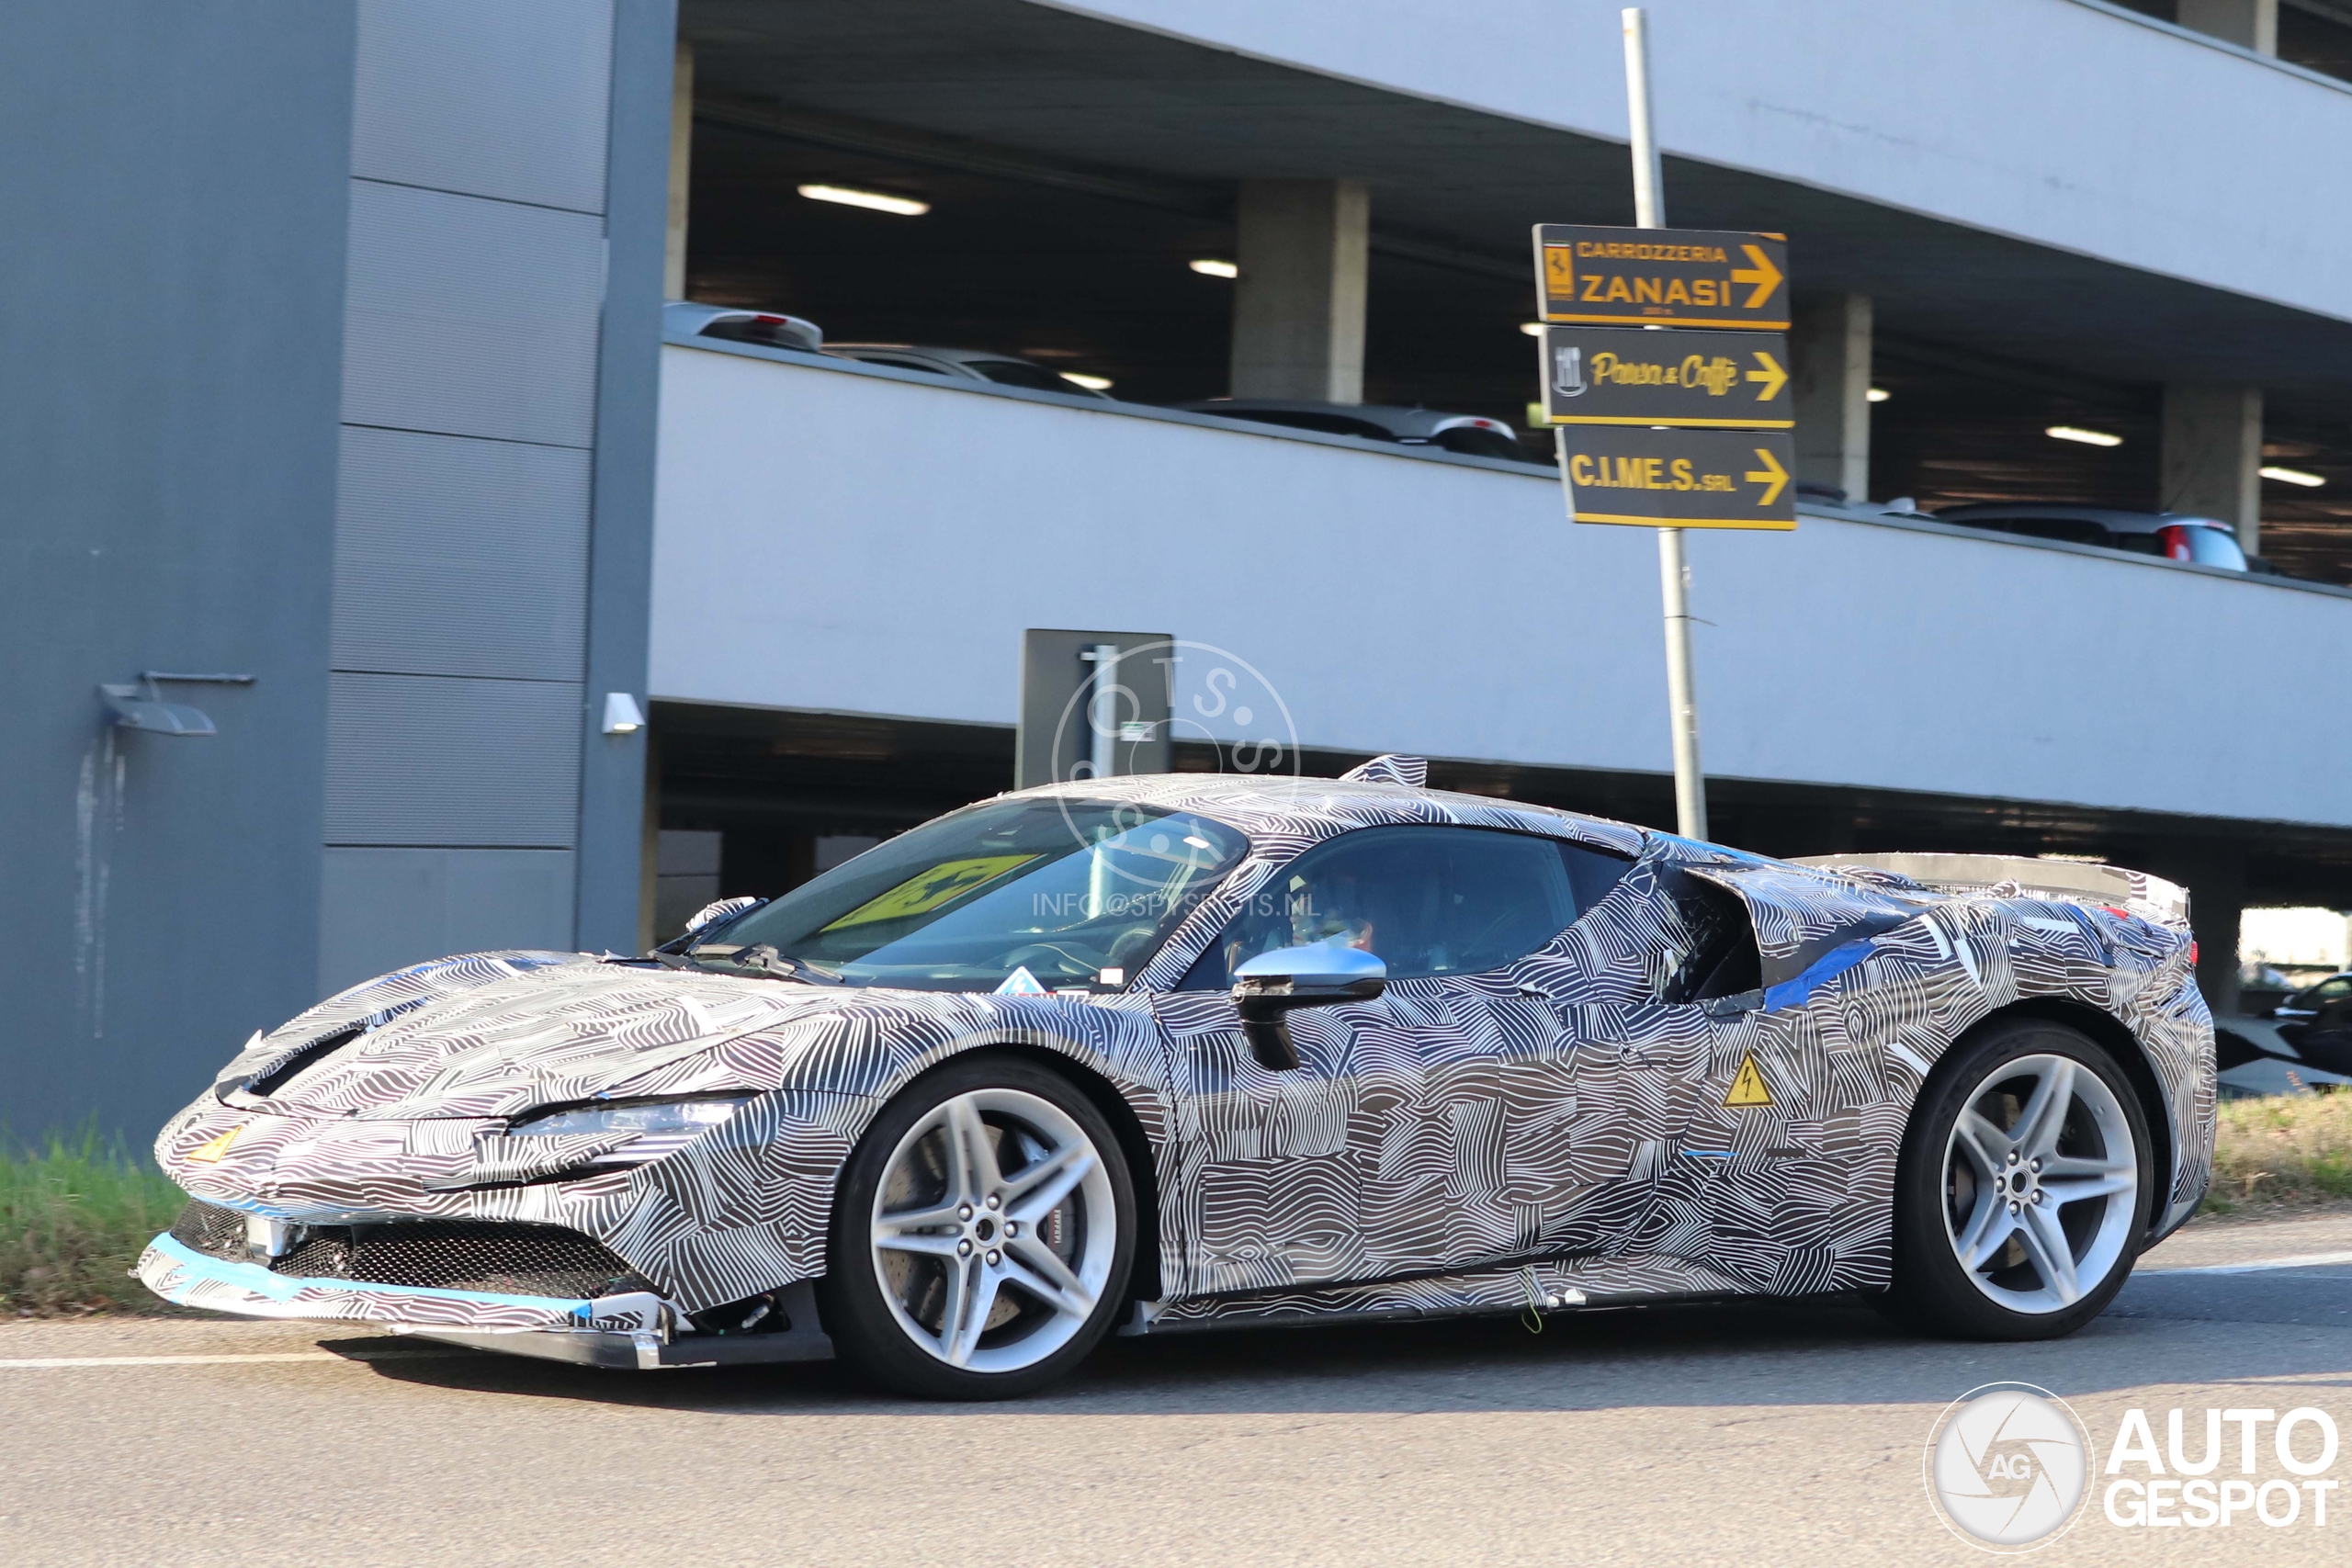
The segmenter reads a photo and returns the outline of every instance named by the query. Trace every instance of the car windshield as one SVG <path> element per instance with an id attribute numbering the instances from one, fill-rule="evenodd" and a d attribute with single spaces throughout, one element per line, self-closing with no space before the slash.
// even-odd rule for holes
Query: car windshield
<path id="1" fill-rule="evenodd" d="M 965 809 L 894 838 L 718 930 L 691 951 L 696 960 L 758 970 L 771 967 L 755 950 L 764 944 L 792 969 L 818 980 L 937 990 L 994 990 L 1022 969 L 1043 987 L 1123 987 L 1247 851 L 1244 835 L 1204 818 L 1125 803 L 1034 798 L 994 802 Z"/>

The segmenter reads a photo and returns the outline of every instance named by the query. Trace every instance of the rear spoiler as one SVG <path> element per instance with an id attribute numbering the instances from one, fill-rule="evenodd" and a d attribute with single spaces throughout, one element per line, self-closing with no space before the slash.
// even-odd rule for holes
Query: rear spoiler
<path id="1" fill-rule="evenodd" d="M 1850 868 L 1864 873 L 1892 874 L 1938 892 L 1983 892 L 2006 884 L 2023 893 L 2123 907 L 2132 913 L 2183 931 L 2188 928 L 2189 891 L 2181 886 L 2150 874 L 2103 863 L 2008 856 L 1938 853 L 1877 853 L 1804 857 L 1792 863 L 1833 871 Z"/>

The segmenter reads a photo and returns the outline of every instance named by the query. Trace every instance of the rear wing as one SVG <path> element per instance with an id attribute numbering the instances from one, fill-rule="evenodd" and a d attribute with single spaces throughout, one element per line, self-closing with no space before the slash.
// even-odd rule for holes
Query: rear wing
<path id="1" fill-rule="evenodd" d="M 1892 874 L 1934 891 L 1982 893 L 2010 885 L 2020 893 L 2123 907 L 2131 913 L 2185 931 L 2188 927 L 2189 891 L 2160 877 L 2105 863 L 2007 856 L 1938 853 L 1876 853 L 1805 857 L 1792 863 L 1834 871 L 1849 869 L 1865 874 Z"/>

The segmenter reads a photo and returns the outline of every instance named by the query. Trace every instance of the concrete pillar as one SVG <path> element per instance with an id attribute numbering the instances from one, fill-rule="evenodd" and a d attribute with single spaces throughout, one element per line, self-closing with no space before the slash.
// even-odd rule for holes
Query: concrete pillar
<path id="1" fill-rule="evenodd" d="M 1857 502 L 1868 499 L 1870 481 L 1870 406 L 1867 396 L 1871 377 L 1872 305 L 1867 295 L 1838 295 L 1800 300 L 1795 306 L 1790 340 L 1795 423 L 1796 479 L 1838 488 Z"/>
<path id="2" fill-rule="evenodd" d="M 664 299 L 684 299 L 688 215 L 689 211 L 695 67 L 694 44 L 680 39 L 675 49 L 670 139 L 667 222 L 664 264 Z"/>
<path id="3" fill-rule="evenodd" d="M 2162 417 L 2160 507 L 2168 511 L 2209 516 L 2226 521 L 2235 528 L 2242 549 L 2258 555 L 2259 537 L 2263 393 L 2256 388 L 2176 385 L 2165 388 Z"/>
<path id="4" fill-rule="evenodd" d="M 2238 951 L 2245 893 L 2244 856 L 2218 852 L 2204 855 L 2184 868 L 2183 882 L 2189 887 L 2191 928 L 2199 951 L 2196 977 L 2211 1010 L 2217 1015 L 2236 1010 L 2238 1004 Z"/>
<path id="5" fill-rule="evenodd" d="M 2177 0 L 2177 19 L 2180 26 L 2229 41 L 2267 55 L 2277 54 L 2278 0 Z"/>
<path id="6" fill-rule="evenodd" d="M 1234 397 L 1309 400 L 1351 403 L 1362 401 L 1368 253 L 1368 194 L 1363 183 L 1346 180 L 1251 180 L 1240 185 L 1236 261 L 1239 270 L 1233 318 L 1230 389 Z"/>

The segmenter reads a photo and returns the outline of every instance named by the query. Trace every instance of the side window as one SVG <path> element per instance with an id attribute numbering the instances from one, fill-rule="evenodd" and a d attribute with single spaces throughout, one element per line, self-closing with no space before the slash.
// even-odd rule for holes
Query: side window
<path id="1" fill-rule="evenodd" d="M 1623 860 L 1553 839 L 1497 830 L 1450 827 L 1397 827 L 1358 830 L 1317 846 L 1279 871 L 1192 967 L 1182 989 L 1227 989 L 1236 964 L 1279 948 L 1321 942 L 1357 947 L 1383 959 L 1392 978 L 1479 973 L 1498 967 L 1543 946 L 1607 891 L 1628 867 Z"/>

